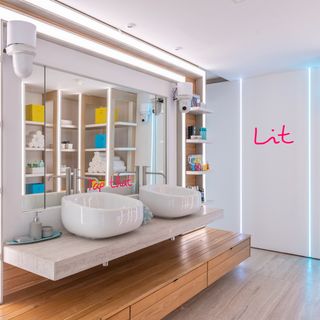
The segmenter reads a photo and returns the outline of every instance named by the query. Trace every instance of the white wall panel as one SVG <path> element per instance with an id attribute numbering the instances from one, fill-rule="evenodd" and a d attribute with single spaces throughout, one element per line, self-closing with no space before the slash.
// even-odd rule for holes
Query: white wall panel
<path id="1" fill-rule="evenodd" d="M 243 85 L 243 220 L 243 232 L 252 234 L 252 245 L 256 247 L 303 255 L 308 255 L 308 73 L 305 69 L 300 71 L 277 74 L 244 80 Z M 264 145 L 255 145 L 253 141 L 255 127 L 258 128 L 261 139 L 266 139 L 274 133 L 270 130 L 275 129 L 274 134 L 280 133 L 283 123 L 292 134 L 287 139 L 293 139 L 295 143 L 289 144 L 280 143 L 276 144 L 271 142 Z"/>
<path id="2" fill-rule="evenodd" d="M 212 167 L 212 171 L 207 176 L 207 197 L 210 202 L 211 199 L 214 206 L 224 209 L 224 218 L 215 222 L 212 226 L 219 228 L 238 232 L 240 227 L 240 216 L 239 177 L 240 175 L 239 164 L 239 103 L 240 91 L 239 80 L 232 82 L 224 82 L 207 86 L 207 101 L 208 107 L 213 110 L 213 114 L 207 116 L 208 139 L 212 142 L 207 146 L 207 158 Z"/>

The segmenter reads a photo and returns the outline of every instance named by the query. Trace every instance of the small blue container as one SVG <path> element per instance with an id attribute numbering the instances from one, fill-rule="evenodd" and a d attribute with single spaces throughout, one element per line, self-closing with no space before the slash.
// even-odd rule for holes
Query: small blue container
<path id="1" fill-rule="evenodd" d="M 199 131 L 200 131 L 201 138 L 202 140 L 206 140 L 207 138 L 207 129 L 203 127 L 201 127 Z"/>
<path id="2" fill-rule="evenodd" d="M 106 148 L 106 134 L 96 134 L 95 137 L 95 148 Z"/>
<path id="3" fill-rule="evenodd" d="M 26 194 L 33 194 L 44 193 L 45 187 L 44 183 L 29 183 L 31 184 L 26 184 Z"/>

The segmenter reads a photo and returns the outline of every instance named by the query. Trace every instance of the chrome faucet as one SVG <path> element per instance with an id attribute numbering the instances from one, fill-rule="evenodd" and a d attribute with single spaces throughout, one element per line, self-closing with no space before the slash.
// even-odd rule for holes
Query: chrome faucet
<path id="1" fill-rule="evenodd" d="M 65 175 L 60 175 L 50 176 L 49 175 L 48 180 L 60 178 L 65 178 L 66 180 L 66 195 L 70 195 L 71 193 L 71 168 L 66 166 Z"/>
<path id="2" fill-rule="evenodd" d="M 146 185 L 147 183 L 147 175 L 159 175 L 163 177 L 165 185 L 166 183 L 167 185 L 167 176 L 162 172 L 148 172 L 147 169 L 149 166 L 143 166 L 143 178 L 142 185 Z"/>
<path id="3" fill-rule="evenodd" d="M 78 180 L 86 180 L 84 181 L 94 180 L 98 183 L 101 181 L 95 177 L 91 177 L 81 176 L 80 173 L 80 169 L 74 169 L 73 172 L 73 193 L 75 194 L 81 192 L 79 191 Z"/>
<path id="4" fill-rule="evenodd" d="M 138 166 L 134 167 L 136 168 L 135 171 L 129 172 L 130 171 L 123 172 L 119 172 L 112 174 L 115 176 L 127 176 L 129 174 L 135 175 L 135 182 L 134 186 L 133 191 L 135 194 L 139 194 L 140 180 L 140 167 Z"/>

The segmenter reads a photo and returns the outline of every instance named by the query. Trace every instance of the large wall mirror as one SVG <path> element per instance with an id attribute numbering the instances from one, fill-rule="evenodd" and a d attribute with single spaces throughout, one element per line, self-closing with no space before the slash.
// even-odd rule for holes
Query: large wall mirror
<path id="1" fill-rule="evenodd" d="M 166 175 L 166 114 L 166 99 L 152 94 L 119 87 L 89 78 L 41 66 L 34 66 L 33 74 L 22 83 L 22 95 L 24 115 L 22 120 L 23 136 L 23 169 L 22 176 L 23 211 L 32 211 L 60 205 L 62 196 L 70 192 L 118 192 L 124 194 L 133 194 L 137 192 L 136 184 L 139 171 L 137 167 L 148 167 L 149 172 L 159 172 Z M 164 183 L 164 178 L 159 175 L 148 175 L 147 184 Z M 67 178 L 70 174 L 72 178 L 71 186 Z"/>

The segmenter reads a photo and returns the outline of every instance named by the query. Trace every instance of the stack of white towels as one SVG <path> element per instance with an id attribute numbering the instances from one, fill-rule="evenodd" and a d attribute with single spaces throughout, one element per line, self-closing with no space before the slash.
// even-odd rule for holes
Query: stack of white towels
<path id="1" fill-rule="evenodd" d="M 40 130 L 39 130 L 35 132 L 30 132 L 28 136 L 27 137 L 27 146 L 30 148 L 44 148 L 44 140 L 45 142 L 44 136 Z"/>
<path id="2" fill-rule="evenodd" d="M 119 156 L 114 156 L 113 165 L 113 172 L 118 173 L 124 172 L 126 171 L 126 167 L 124 161 L 121 160 Z"/>
<path id="3" fill-rule="evenodd" d="M 89 164 L 88 172 L 91 173 L 105 173 L 106 167 L 106 153 L 104 152 L 94 152 L 94 155 L 92 159 Z M 121 160 L 120 157 L 116 156 L 114 157 L 113 166 L 113 171 L 116 172 L 124 172 L 126 171 L 126 167 L 124 161 Z"/>

